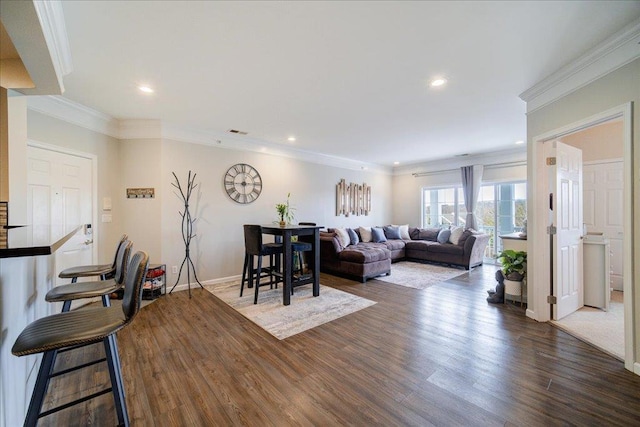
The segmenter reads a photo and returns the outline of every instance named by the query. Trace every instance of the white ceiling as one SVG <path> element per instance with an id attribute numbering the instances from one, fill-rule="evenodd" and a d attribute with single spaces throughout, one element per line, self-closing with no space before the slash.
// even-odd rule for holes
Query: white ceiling
<path id="1" fill-rule="evenodd" d="M 388 166 L 397 160 L 403 165 L 469 153 L 474 154 L 514 148 L 514 141 L 526 139 L 525 104 L 518 95 L 640 16 L 640 1 L 605 2 L 360 2 L 66 1 L 62 2 L 73 62 L 73 72 L 64 78 L 66 98 L 120 119 L 154 119 L 214 134 L 234 128 L 248 132 L 248 137 L 302 150 Z M 437 75 L 450 79 L 446 87 L 431 89 L 426 82 Z M 135 89 L 142 82 L 155 88 L 155 95 L 145 95 Z M 296 135 L 296 143 L 286 141 L 289 135 Z"/>

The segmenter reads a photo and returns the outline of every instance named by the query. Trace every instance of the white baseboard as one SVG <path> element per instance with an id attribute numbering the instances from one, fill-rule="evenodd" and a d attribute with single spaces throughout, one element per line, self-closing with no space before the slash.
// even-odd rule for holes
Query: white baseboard
<path id="1" fill-rule="evenodd" d="M 241 275 L 233 275 L 235 276 L 230 276 L 222 278 L 208 280 L 199 282 L 204 286 L 207 285 L 211 285 L 221 283 L 239 280 L 241 279 Z M 174 292 L 181 291 L 185 291 L 189 289 L 189 287 L 192 289 L 198 288 L 199 286 L 197 282 L 193 281 L 188 284 L 186 283 L 177 285 L 173 290 Z M 167 283 L 167 292 L 169 292 L 173 286 L 169 286 Z"/>

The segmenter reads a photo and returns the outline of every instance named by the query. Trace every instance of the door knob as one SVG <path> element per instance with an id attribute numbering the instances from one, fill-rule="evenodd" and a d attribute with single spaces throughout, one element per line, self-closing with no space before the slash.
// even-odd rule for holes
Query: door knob
<path id="1" fill-rule="evenodd" d="M 89 245 L 93 243 L 93 240 L 91 240 L 87 239 L 84 243 L 85 245 Z"/>

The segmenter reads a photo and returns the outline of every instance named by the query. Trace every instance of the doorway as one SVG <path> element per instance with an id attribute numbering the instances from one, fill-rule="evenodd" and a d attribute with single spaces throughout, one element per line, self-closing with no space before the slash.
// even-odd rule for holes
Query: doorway
<path id="1" fill-rule="evenodd" d="M 529 181 L 531 186 L 530 235 L 532 236 L 528 241 L 528 251 L 530 255 L 528 271 L 532 273 L 529 282 L 534 284 L 528 291 L 531 303 L 527 310 L 527 316 L 540 321 L 550 321 L 553 298 L 549 297 L 551 289 L 550 273 L 551 257 L 549 246 L 549 235 L 546 226 L 548 215 L 548 179 L 545 175 L 543 143 L 552 139 L 557 139 L 618 118 L 622 121 L 623 133 L 623 180 L 624 184 L 623 199 L 623 227 L 625 231 L 622 240 L 623 251 L 624 331 L 624 360 L 626 369 L 640 374 L 640 369 L 634 369 L 635 351 L 635 326 L 633 322 L 633 305 L 634 297 L 632 262 L 633 227 L 632 208 L 633 198 L 632 185 L 633 169 L 632 146 L 632 104 L 628 103 L 532 138 L 530 149 Z"/>
<path id="2" fill-rule="evenodd" d="M 561 138 L 561 142 L 582 150 L 583 154 L 583 209 L 585 266 L 584 283 L 584 307 L 561 319 L 552 321 L 554 325 L 619 359 L 624 362 L 624 306 L 623 277 L 623 197 L 624 191 L 623 168 L 623 121 L 619 118 L 592 126 Z"/>
<path id="3" fill-rule="evenodd" d="M 94 264 L 97 257 L 92 224 L 94 223 L 94 202 L 95 160 L 89 155 L 67 151 L 58 147 L 29 141 L 27 148 L 27 216 L 30 227 L 28 238 L 30 245 L 48 244 L 61 238 L 83 224 L 83 229 L 77 233 L 55 253 L 55 272 L 77 265 Z M 56 285 L 68 282 L 56 278 Z"/>

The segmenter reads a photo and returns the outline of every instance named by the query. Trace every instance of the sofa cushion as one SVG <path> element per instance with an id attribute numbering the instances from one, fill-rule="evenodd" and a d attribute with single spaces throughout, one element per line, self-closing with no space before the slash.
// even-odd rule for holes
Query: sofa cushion
<path id="1" fill-rule="evenodd" d="M 400 234 L 400 238 L 404 240 L 410 240 L 411 238 L 410 234 L 409 233 L 409 226 L 408 224 L 402 225 L 393 225 L 392 223 L 392 226 L 397 226 L 399 230 Z"/>
<path id="2" fill-rule="evenodd" d="M 406 244 L 404 240 L 398 239 L 390 239 L 383 243 L 386 247 L 388 250 L 393 251 L 404 249 Z"/>
<path id="3" fill-rule="evenodd" d="M 372 241 L 375 243 L 379 243 L 387 241 L 383 229 L 380 227 L 373 227 L 371 228 L 372 234 Z"/>
<path id="4" fill-rule="evenodd" d="M 342 261 L 358 263 L 368 263 L 382 261 L 390 258 L 390 253 L 388 249 L 378 246 L 358 244 L 342 251 L 339 255 L 339 259 Z"/>
<path id="5" fill-rule="evenodd" d="M 400 235 L 400 231 L 398 227 L 396 226 L 384 226 L 383 229 L 386 238 L 389 239 L 401 239 Z"/>
<path id="6" fill-rule="evenodd" d="M 473 233 L 471 230 L 467 229 L 468 230 L 464 230 L 459 239 L 457 244 L 460 246 L 464 246 L 464 245 L 466 241 Z"/>
<path id="7" fill-rule="evenodd" d="M 459 243 L 459 239 L 464 231 L 464 228 L 460 226 L 452 226 L 450 229 L 451 233 L 449 238 L 449 242 L 455 245 Z"/>
<path id="8" fill-rule="evenodd" d="M 438 235 L 441 230 L 440 228 L 427 228 L 425 229 L 418 229 L 418 235 L 417 240 L 437 241 L 437 239 Z"/>
<path id="9" fill-rule="evenodd" d="M 449 254 L 456 255 L 464 255 L 464 247 L 458 245 L 454 245 L 449 243 L 445 243 L 443 244 L 436 244 L 428 245 L 427 251 L 433 253 Z"/>
<path id="10" fill-rule="evenodd" d="M 437 242 L 443 244 L 448 242 L 451 232 L 449 229 L 441 229 L 438 234 L 437 237 Z"/>
<path id="11" fill-rule="evenodd" d="M 360 241 L 360 240 L 357 233 L 352 229 L 348 227 L 347 231 L 349 235 L 350 239 L 350 243 L 351 245 L 355 245 L 359 243 Z"/>
<path id="12" fill-rule="evenodd" d="M 351 242 L 349 234 L 345 228 L 335 228 L 334 231 L 336 234 L 342 246 L 345 248 L 351 244 Z"/>
<path id="13" fill-rule="evenodd" d="M 359 227 L 359 229 L 358 229 L 361 239 L 362 242 L 371 242 L 372 240 L 372 234 L 371 227 Z"/>

